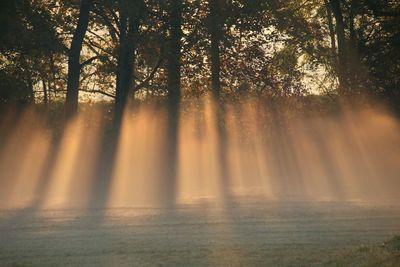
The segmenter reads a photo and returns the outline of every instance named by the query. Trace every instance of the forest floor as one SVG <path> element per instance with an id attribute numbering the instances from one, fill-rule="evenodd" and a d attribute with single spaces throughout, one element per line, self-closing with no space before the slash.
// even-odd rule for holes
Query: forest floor
<path id="1" fill-rule="evenodd" d="M 218 205 L 209 201 L 203 203 L 179 205 L 172 208 L 125 208 L 103 209 L 57 209 L 41 210 L 29 209 L 0 210 L 0 266 L 198 266 L 400 266 L 400 240 L 396 239 L 383 243 L 400 233 L 400 204 L 387 202 L 378 204 L 355 202 L 277 201 L 246 200 L 222 205 Z"/>

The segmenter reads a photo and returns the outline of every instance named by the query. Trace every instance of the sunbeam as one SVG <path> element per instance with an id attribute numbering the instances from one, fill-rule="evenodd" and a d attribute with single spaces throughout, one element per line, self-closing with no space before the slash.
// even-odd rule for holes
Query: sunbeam
<path id="1" fill-rule="evenodd" d="M 400 156 L 399 121 L 381 107 L 353 107 L 343 104 L 339 112 L 332 114 L 319 114 L 312 112 L 307 115 L 286 111 L 284 107 L 278 104 L 269 105 L 264 101 L 251 98 L 238 102 L 224 103 L 223 112 L 219 112 L 215 103 L 209 96 L 201 99 L 185 100 L 181 106 L 179 128 L 177 132 L 178 140 L 176 147 L 178 157 L 175 190 L 169 191 L 166 175 L 169 161 L 167 150 L 167 109 L 161 104 L 144 104 L 134 108 L 127 106 L 119 134 L 115 158 L 105 162 L 112 170 L 109 188 L 104 191 L 107 206 L 118 207 L 164 205 L 163 201 L 170 199 L 174 204 L 193 203 L 204 200 L 227 201 L 240 197 L 256 196 L 268 199 L 365 200 L 393 199 L 400 196 L 396 187 L 399 183 L 398 176 Z M 102 114 L 97 110 L 87 111 L 67 124 L 59 141 L 54 140 L 52 133 L 31 109 L 22 114 L 1 152 L 2 188 L 2 206 L 16 207 L 39 201 L 42 207 L 83 207 L 94 204 L 91 193 L 96 184 L 103 182 L 97 178 L 100 158 L 99 154 L 104 144 Z M 51 149 L 55 159 L 49 161 Z M 217 125 L 224 122 L 224 130 Z M 173 191 L 177 195 L 167 195 Z"/>

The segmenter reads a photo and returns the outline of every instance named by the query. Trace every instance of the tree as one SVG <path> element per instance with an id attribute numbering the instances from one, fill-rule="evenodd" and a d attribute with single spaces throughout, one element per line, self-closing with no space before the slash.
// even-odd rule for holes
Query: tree
<path id="1" fill-rule="evenodd" d="M 220 0 L 209 0 L 210 23 L 211 41 L 211 49 L 210 53 L 211 61 L 211 71 L 212 89 L 214 96 L 218 98 L 220 94 L 221 89 L 220 78 L 220 45 L 223 24 L 222 19 L 223 13 L 222 15 L 221 9 Z"/>
<path id="2" fill-rule="evenodd" d="M 143 11 L 144 3 L 140 0 L 133 1 L 119 0 L 119 22 L 120 26 L 119 31 L 119 38 L 120 40 L 118 49 L 117 62 L 116 85 L 115 114 L 115 120 L 118 125 L 121 120 L 122 116 L 129 92 L 132 87 L 134 79 L 134 65 L 136 44 L 138 36 L 138 32 L 140 21 L 140 17 Z"/>
<path id="3" fill-rule="evenodd" d="M 175 194 L 176 182 L 178 167 L 177 169 L 178 153 L 178 141 L 179 119 L 181 91 L 181 49 L 182 27 L 182 0 L 170 0 L 168 8 L 169 18 L 169 33 L 167 57 L 167 87 L 168 91 L 167 96 L 168 100 L 168 119 L 166 145 L 167 146 L 166 153 L 166 172 L 167 170 L 165 185 L 166 190 L 165 195 L 168 206 L 174 202 Z"/>
<path id="4" fill-rule="evenodd" d="M 48 2 L 39 5 L 35 2 L 24 0 L 16 1 L 6 0 L 0 2 L 0 72 L 1 80 L 0 87 L 1 91 L 0 93 L 2 102 L 16 102 L 22 104 L 34 102 L 37 96 L 35 93 L 35 85 L 41 81 L 44 73 L 46 74 L 46 80 L 51 72 L 49 62 L 51 57 L 64 54 L 64 46 L 56 31 L 56 25 L 53 17 L 50 11 Z"/>
<path id="5" fill-rule="evenodd" d="M 389 99 L 397 99 L 399 59 L 398 53 L 399 21 L 399 2 L 387 0 L 371 1 L 348 0 L 300 1 L 292 0 L 239 0 L 235 1 L 213 0 L 204 1 L 112 0 L 80 0 L 80 8 L 75 7 L 78 1 L 44 0 L 5 0 L 0 2 L 0 45 L 1 57 L 0 68 L 2 84 L 15 84 L 15 86 L 2 86 L 3 99 L 19 99 L 25 103 L 33 101 L 47 103 L 53 99 L 62 99 L 66 93 L 65 115 L 72 118 L 77 111 L 79 91 L 97 94 L 115 102 L 116 121 L 120 121 L 124 107 L 129 97 L 156 97 L 164 98 L 175 107 L 179 105 L 178 99 L 184 94 L 199 96 L 211 90 L 215 96 L 219 96 L 223 87 L 224 95 L 244 93 L 278 96 L 300 95 L 319 89 L 324 92 L 359 95 L 366 92 Z M 93 95 L 85 94 L 88 99 Z"/>
<path id="6" fill-rule="evenodd" d="M 90 11 L 92 3 L 91 0 L 81 0 L 80 5 L 79 12 L 79 16 L 77 24 L 72 40 L 68 55 L 68 73 L 67 90 L 65 106 L 65 114 L 67 120 L 72 118 L 77 114 L 78 101 L 79 87 L 81 66 L 80 63 L 80 59 L 82 48 L 84 38 L 88 27 Z"/>
<path id="7" fill-rule="evenodd" d="M 181 93 L 181 56 L 182 20 L 182 0 L 170 0 L 169 11 L 170 12 L 169 19 L 169 34 L 168 57 L 168 64 L 167 68 L 168 74 L 168 86 L 168 98 L 173 104 L 177 104 L 179 100 Z"/>
<path id="8" fill-rule="evenodd" d="M 349 89 L 348 78 L 348 62 L 347 53 L 348 51 L 346 38 L 345 33 L 345 26 L 342 11 L 340 4 L 340 0 L 329 0 L 331 7 L 331 9 L 334 15 L 336 23 L 336 30 L 338 49 L 338 63 L 339 87 L 342 92 Z"/>

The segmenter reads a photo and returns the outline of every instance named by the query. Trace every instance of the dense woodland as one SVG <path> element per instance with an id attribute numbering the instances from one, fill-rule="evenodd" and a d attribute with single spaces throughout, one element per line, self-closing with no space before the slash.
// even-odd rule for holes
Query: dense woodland
<path id="1" fill-rule="evenodd" d="M 178 106 L 181 98 L 192 96 L 196 97 L 209 93 L 220 99 L 245 95 L 265 96 L 269 98 L 300 96 L 315 94 L 328 96 L 334 99 L 338 96 L 353 98 L 366 95 L 378 98 L 397 106 L 400 100 L 400 1 L 394 0 L 160 0 L 1 0 L 0 5 L 0 99 L 1 103 L 35 103 L 47 107 L 53 103 L 62 101 L 67 119 L 77 114 L 79 101 L 107 101 L 114 104 L 115 120 L 120 120 L 125 103 L 134 99 L 141 100 L 155 97 L 165 99 L 174 107 Z"/>

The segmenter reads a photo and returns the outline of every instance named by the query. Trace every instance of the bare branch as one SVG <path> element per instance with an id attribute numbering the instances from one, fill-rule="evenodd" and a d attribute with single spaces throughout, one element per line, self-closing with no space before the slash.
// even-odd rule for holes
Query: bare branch
<path id="1" fill-rule="evenodd" d="M 81 63 L 80 67 L 81 69 L 87 65 L 91 64 L 94 61 L 98 59 L 107 58 L 101 55 L 97 55 L 95 56 L 94 56 L 88 59 Z"/>
<path id="2" fill-rule="evenodd" d="M 94 93 L 103 95 L 111 98 L 115 98 L 115 95 L 109 93 L 96 89 L 91 90 L 83 89 L 79 89 L 79 91 L 80 91 L 88 93 Z M 44 91 L 42 90 L 35 90 L 35 93 L 44 93 Z M 68 90 L 56 90 L 58 91 L 53 91 L 56 92 L 65 92 Z"/>
<path id="3" fill-rule="evenodd" d="M 159 68 L 163 60 L 163 58 L 161 54 L 160 57 L 158 61 L 153 69 L 149 75 L 145 80 L 141 81 L 141 83 L 134 87 L 133 91 L 135 92 L 144 87 L 148 85 L 149 85 L 149 83 L 153 78 L 155 74 Z"/>

